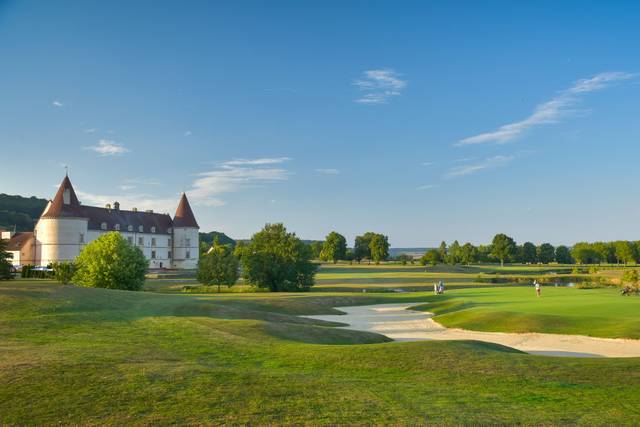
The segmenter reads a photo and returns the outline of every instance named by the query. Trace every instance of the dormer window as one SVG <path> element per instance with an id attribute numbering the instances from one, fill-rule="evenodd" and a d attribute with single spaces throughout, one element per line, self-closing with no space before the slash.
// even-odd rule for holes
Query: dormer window
<path id="1" fill-rule="evenodd" d="M 130 233 L 131 232 L 133 231 L 133 226 L 131 225 L 129 225 L 127 229 Z"/>
<path id="2" fill-rule="evenodd" d="M 70 192 L 69 188 L 65 188 L 63 192 L 63 202 L 65 205 L 69 205 L 70 203 Z"/>
<path id="3" fill-rule="evenodd" d="M 120 231 L 120 224 L 115 224 L 114 226 L 114 230 L 119 231 Z"/>
<path id="4" fill-rule="evenodd" d="M 138 228 L 138 232 L 142 233 L 144 230 L 143 226 L 141 224 Z"/>
<path id="5" fill-rule="evenodd" d="M 156 232 L 156 228 L 157 227 L 153 226 L 151 228 L 151 233 L 155 233 Z"/>
<path id="6" fill-rule="evenodd" d="M 104 221 L 101 225 L 101 229 L 103 230 L 107 230 L 107 223 L 105 222 Z"/>

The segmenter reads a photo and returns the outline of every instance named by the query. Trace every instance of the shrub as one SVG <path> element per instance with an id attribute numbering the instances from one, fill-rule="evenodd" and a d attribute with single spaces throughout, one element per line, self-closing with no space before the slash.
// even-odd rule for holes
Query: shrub
<path id="1" fill-rule="evenodd" d="M 52 265 L 54 272 L 54 276 L 55 280 L 62 284 L 66 285 L 70 284 L 76 271 L 76 265 L 72 262 L 65 261 L 63 262 L 59 262 Z"/>
<path id="2" fill-rule="evenodd" d="M 233 286 L 237 281 L 239 274 L 239 260 L 233 255 L 233 250 L 230 245 L 219 245 L 217 237 L 212 247 L 199 261 L 197 276 L 198 281 L 206 285 L 217 285 L 219 293 L 221 284 L 229 287 Z"/>
<path id="3" fill-rule="evenodd" d="M 146 259 L 140 249 L 131 245 L 117 232 L 111 232 L 103 235 L 85 246 L 76 260 L 77 269 L 73 278 L 73 282 L 81 286 L 129 290 L 139 290 L 143 287 L 148 264 Z"/>

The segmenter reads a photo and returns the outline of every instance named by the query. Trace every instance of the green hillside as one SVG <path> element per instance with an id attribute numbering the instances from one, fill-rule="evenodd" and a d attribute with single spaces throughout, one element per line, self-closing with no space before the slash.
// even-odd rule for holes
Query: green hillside
<path id="1" fill-rule="evenodd" d="M 17 231 L 32 231 L 37 220 L 47 204 L 47 200 L 34 197 L 24 197 L 17 195 L 11 195 L 0 193 L 0 228 L 12 229 L 15 225 Z"/>

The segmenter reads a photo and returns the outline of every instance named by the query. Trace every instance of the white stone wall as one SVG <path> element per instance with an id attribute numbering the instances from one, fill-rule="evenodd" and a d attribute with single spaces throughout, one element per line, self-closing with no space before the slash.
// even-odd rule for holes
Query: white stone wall
<path id="1" fill-rule="evenodd" d="M 123 237 L 141 250 L 149 262 L 149 268 L 171 268 L 171 260 L 168 256 L 171 251 L 170 241 L 172 236 L 167 234 L 148 233 L 130 232 L 121 230 L 120 232 Z M 100 230 L 89 230 L 90 241 L 94 240 L 109 231 Z"/>
<path id="2" fill-rule="evenodd" d="M 189 228 L 175 227 L 173 233 L 174 238 L 173 247 L 173 267 L 180 269 L 193 269 L 197 267 L 199 256 L 199 230 L 196 228 Z"/>
<path id="3" fill-rule="evenodd" d="M 87 230 L 88 220 L 80 218 L 41 218 L 36 225 L 35 229 L 36 249 L 36 263 L 40 265 L 48 265 L 49 263 L 61 261 L 72 261 L 79 255 L 80 251 L 84 245 L 81 241 L 81 235 L 84 235 L 85 244 L 87 241 Z"/>

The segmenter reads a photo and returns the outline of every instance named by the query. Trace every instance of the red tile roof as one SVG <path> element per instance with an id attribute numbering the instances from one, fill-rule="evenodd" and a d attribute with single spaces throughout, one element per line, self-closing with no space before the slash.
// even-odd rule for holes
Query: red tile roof
<path id="1" fill-rule="evenodd" d="M 185 193 L 183 193 L 180 200 L 178 207 L 174 216 L 173 223 L 175 227 L 192 227 L 199 228 Z"/>
<path id="2" fill-rule="evenodd" d="M 17 251 L 21 250 L 24 245 L 30 240 L 33 235 L 33 232 L 17 232 L 9 241 L 7 247 L 7 251 Z"/>
<path id="3" fill-rule="evenodd" d="M 170 215 L 150 212 L 121 210 L 113 208 L 85 206 L 80 204 L 69 178 L 66 175 L 50 205 L 43 214 L 41 218 L 56 218 L 65 217 L 84 218 L 88 219 L 88 230 L 103 230 L 102 223 L 106 224 L 106 231 L 115 231 L 115 225 L 119 223 L 120 231 L 125 232 L 131 227 L 133 232 L 138 232 L 141 225 L 144 233 L 151 233 L 151 229 L 155 226 L 155 233 L 162 234 L 169 234 L 169 229 L 174 226 L 191 227 L 198 227 L 197 223 L 185 195 L 182 196 L 173 222 Z M 64 203 L 64 190 L 69 190 L 70 199 L 68 204 Z"/>

